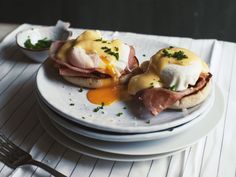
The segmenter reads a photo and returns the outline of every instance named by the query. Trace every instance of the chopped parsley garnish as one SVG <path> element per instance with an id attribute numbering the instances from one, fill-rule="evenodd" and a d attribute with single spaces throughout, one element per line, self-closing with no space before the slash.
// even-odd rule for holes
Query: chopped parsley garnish
<path id="1" fill-rule="evenodd" d="M 181 60 L 185 58 L 189 58 L 184 54 L 183 50 L 182 52 L 181 50 L 177 52 L 171 53 L 166 49 L 165 49 L 161 52 L 163 52 L 163 56 L 166 57 L 170 58 L 171 57 L 178 59 L 176 60 Z"/>
<path id="2" fill-rule="evenodd" d="M 115 51 L 119 51 L 119 48 L 118 47 L 114 47 L 115 49 Z"/>
<path id="3" fill-rule="evenodd" d="M 85 119 L 85 117 L 82 117 L 82 119 Z"/>
<path id="4" fill-rule="evenodd" d="M 100 48 L 104 50 L 106 49 L 110 49 L 108 47 L 104 46 Z"/>
<path id="5" fill-rule="evenodd" d="M 103 109 L 104 105 L 104 103 L 101 103 L 101 106 L 96 107 L 93 111 L 93 112 L 97 112 L 101 109 Z"/>
<path id="6" fill-rule="evenodd" d="M 150 124 L 151 122 L 152 121 L 148 120 L 147 119 L 146 124 Z"/>
<path id="7" fill-rule="evenodd" d="M 96 107 L 93 111 L 94 112 L 98 112 L 100 109 L 100 107 Z"/>
<path id="8" fill-rule="evenodd" d="M 118 52 L 114 52 L 110 49 L 112 48 L 109 48 L 105 46 L 100 48 L 103 49 L 105 53 L 109 53 L 107 54 L 114 56 L 116 59 L 117 61 L 119 58 L 119 53 Z"/>
<path id="9" fill-rule="evenodd" d="M 81 88 L 77 91 L 79 92 L 83 92 L 83 89 Z"/>
<path id="10" fill-rule="evenodd" d="M 72 106 L 76 105 L 73 103 L 68 104 L 71 106 Z"/>
<path id="11" fill-rule="evenodd" d="M 151 88 L 154 88 L 154 82 L 151 82 L 150 85 Z"/>
<path id="12" fill-rule="evenodd" d="M 177 51 L 179 52 L 175 52 L 172 56 L 173 57 L 177 59 L 177 60 L 181 60 L 185 58 L 188 58 L 184 53 L 183 51 Z"/>
<path id="13" fill-rule="evenodd" d="M 173 55 L 170 53 L 165 49 L 161 52 L 163 52 L 163 56 L 165 57 L 169 57 L 169 58 Z"/>
<path id="14" fill-rule="evenodd" d="M 146 57 L 146 55 L 144 54 L 141 56 Z"/>
<path id="15" fill-rule="evenodd" d="M 94 40 L 95 41 L 102 41 L 102 38 Z"/>
<path id="16" fill-rule="evenodd" d="M 48 40 L 47 38 L 43 38 L 45 39 L 38 40 L 36 44 L 32 44 L 31 39 L 27 39 L 24 43 L 24 46 L 28 49 L 45 49 L 50 47 L 52 42 L 52 40 Z"/>
<path id="17" fill-rule="evenodd" d="M 118 113 L 115 115 L 119 117 L 124 113 L 121 112 L 119 113 Z"/>
<path id="18" fill-rule="evenodd" d="M 123 107 L 123 109 L 127 109 L 127 107 Z"/>
<path id="19" fill-rule="evenodd" d="M 95 39 L 94 41 L 105 43 L 107 43 L 107 41 L 102 39 L 103 38 L 98 38 L 100 39 Z"/>
<path id="20" fill-rule="evenodd" d="M 178 86 L 174 85 L 170 87 L 171 92 L 172 91 L 176 91 L 177 87 Z"/>
<path id="21" fill-rule="evenodd" d="M 173 46 L 169 46 L 169 49 L 175 48 Z"/>

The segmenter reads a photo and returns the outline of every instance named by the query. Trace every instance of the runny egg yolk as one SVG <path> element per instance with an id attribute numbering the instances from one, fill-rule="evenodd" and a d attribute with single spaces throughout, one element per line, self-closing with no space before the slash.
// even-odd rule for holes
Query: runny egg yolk
<path id="1" fill-rule="evenodd" d="M 113 80 L 115 83 L 118 79 L 119 74 L 118 73 L 114 65 L 111 63 L 110 62 L 107 58 L 107 57 L 101 55 L 100 57 L 106 66 L 105 67 L 105 73 L 109 74 L 113 79 Z"/>
<path id="2" fill-rule="evenodd" d="M 116 101 L 123 100 L 127 100 L 125 99 L 129 98 L 126 87 L 121 86 L 117 86 L 116 84 L 116 86 L 101 88 L 90 90 L 88 91 L 87 96 L 88 99 L 91 103 L 100 105 L 102 104 L 106 105 L 110 105 L 112 103 Z"/>

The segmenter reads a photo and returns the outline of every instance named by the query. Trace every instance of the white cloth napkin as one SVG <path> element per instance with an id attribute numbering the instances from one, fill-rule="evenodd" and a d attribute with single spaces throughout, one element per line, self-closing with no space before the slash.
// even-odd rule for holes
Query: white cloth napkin
<path id="1" fill-rule="evenodd" d="M 9 139 L 31 154 L 35 160 L 42 161 L 66 175 L 74 177 L 84 177 L 88 176 L 93 177 L 142 177 L 146 176 L 151 177 L 177 177 L 181 176 L 188 177 L 235 177 L 236 157 L 236 144 L 233 137 L 236 135 L 236 111 L 235 107 L 236 103 L 236 72 L 236 55 L 235 57 L 236 45 L 232 43 L 213 40 L 195 40 L 188 38 L 169 37 L 115 32 L 104 32 L 108 37 L 116 36 L 129 40 L 130 35 L 138 38 L 147 38 L 153 40 L 158 40 L 169 43 L 172 45 L 188 48 L 192 50 L 209 63 L 214 80 L 220 87 L 223 91 L 226 105 L 226 110 L 223 119 L 216 128 L 207 137 L 200 140 L 194 145 L 185 151 L 169 157 L 157 160 L 141 162 L 115 162 L 92 158 L 72 151 L 57 143 L 44 131 L 36 117 L 36 108 L 37 106 L 34 94 L 34 82 L 36 71 L 41 65 L 30 60 L 16 47 L 15 40 L 16 33 L 24 29 L 31 27 L 31 25 L 24 24 L 11 33 L 4 39 L 0 45 L 0 128 Z M 44 171 L 35 167 L 27 166 L 16 171 L 12 176 L 50 176 Z M 0 176 L 7 176 L 13 171 L 2 163 L 0 163 Z M 79 33 L 83 30 L 73 29 L 74 35 Z"/>

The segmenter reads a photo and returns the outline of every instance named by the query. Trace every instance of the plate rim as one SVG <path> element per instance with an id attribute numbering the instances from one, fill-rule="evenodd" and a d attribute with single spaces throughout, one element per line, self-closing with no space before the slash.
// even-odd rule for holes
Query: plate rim
<path id="1" fill-rule="evenodd" d="M 73 132 L 89 138 L 113 142 L 135 142 L 144 141 L 155 140 L 165 138 L 182 132 L 188 128 L 194 126 L 194 124 L 201 120 L 203 116 L 200 115 L 194 119 L 184 124 L 179 127 L 173 128 L 173 130 L 166 130 L 153 132 L 145 133 L 125 134 L 121 134 L 113 135 L 109 134 L 109 132 L 106 133 L 94 132 L 91 133 L 92 129 L 91 131 L 85 129 L 84 130 L 82 125 L 74 125 L 69 122 L 68 121 L 63 119 L 65 117 L 63 117 L 52 110 L 42 101 L 38 95 L 36 95 L 37 99 L 39 105 L 48 116 L 54 124 L 58 124 L 63 127 Z M 205 111 L 209 111 L 213 104 L 215 95 L 213 95 L 210 102 L 210 107 Z"/>
<path id="2" fill-rule="evenodd" d="M 207 118 L 199 120 L 201 122 L 196 123 L 194 128 L 188 129 L 185 133 L 181 133 L 165 139 L 160 140 L 148 141 L 142 142 L 147 144 L 142 144 L 139 142 L 132 142 L 124 143 L 123 147 L 120 145 L 123 143 L 118 143 L 114 146 L 114 142 L 108 142 L 108 148 L 104 146 L 104 141 L 97 140 L 96 142 L 92 143 L 94 141 L 88 141 L 85 144 L 85 140 L 80 139 L 80 144 L 86 145 L 88 147 L 92 147 L 101 151 L 119 154 L 117 153 L 128 155 L 132 152 L 132 155 L 145 155 L 165 153 L 171 151 L 175 151 L 176 149 L 180 149 L 191 145 L 195 143 L 200 139 L 206 136 L 210 131 L 214 129 L 223 116 L 225 104 L 224 106 L 224 99 L 221 91 L 218 86 L 216 89 L 216 100 L 211 110 L 204 115 Z M 135 149 L 131 147 L 128 152 L 126 151 L 127 147 L 126 144 L 131 145 L 138 148 Z M 141 146 L 148 146 L 148 152 L 143 151 Z M 86 140 L 91 139 L 89 138 L 85 138 Z M 66 137 L 73 139 L 73 137 Z M 201 129 L 201 131 L 197 130 Z"/>
<path id="3" fill-rule="evenodd" d="M 40 123 L 46 132 L 55 140 L 59 143 L 70 149 L 74 151 L 94 158 L 98 158 L 106 160 L 115 161 L 129 162 L 131 161 L 135 162 L 138 161 L 142 161 L 153 160 L 167 157 L 181 152 L 185 150 L 186 149 L 179 149 L 175 151 L 171 151 L 167 153 L 158 154 L 154 155 L 145 155 L 141 156 L 127 155 L 123 155 L 112 153 L 105 152 L 93 149 L 83 145 L 68 138 L 53 126 L 50 121 L 46 118 L 42 116 L 39 116 L 39 113 L 37 109 L 37 116 L 40 122 Z"/>

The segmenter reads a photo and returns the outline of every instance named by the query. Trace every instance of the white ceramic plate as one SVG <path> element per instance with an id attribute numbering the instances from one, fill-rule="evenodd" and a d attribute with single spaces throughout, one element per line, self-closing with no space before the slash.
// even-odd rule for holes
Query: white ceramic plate
<path id="1" fill-rule="evenodd" d="M 76 123 L 69 121 L 52 110 L 41 100 L 39 96 L 37 96 L 37 99 L 40 106 L 49 117 L 52 120 L 61 126 L 77 134 L 79 134 L 90 138 L 107 141 L 118 142 L 130 142 L 145 141 L 164 138 L 177 134 L 191 127 L 203 118 L 201 115 L 191 121 L 188 122 L 182 125 L 169 129 L 161 131 L 145 133 L 131 134 L 124 134 L 100 131 L 95 129 L 88 128 Z M 206 112 L 210 109 L 213 103 L 214 99 L 214 92 L 213 92 L 209 101 Z"/>
<path id="2" fill-rule="evenodd" d="M 178 126 L 192 120 L 206 110 L 208 102 L 207 101 L 199 105 L 185 111 L 173 110 L 166 110 L 162 112 L 156 117 L 152 115 L 143 108 L 141 112 L 137 104 L 131 101 L 127 102 L 119 101 L 103 108 L 104 114 L 101 111 L 97 112 L 92 111 L 99 105 L 91 104 L 87 99 L 86 94 L 87 90 L 85 88 L 83 92 L 78 92 L 79 88 L 66 82 L 62 77 L 58 75 L 58 71 L 53 67 L 51 61 L 47 60 L 38 71 L 36 81 L 36 86 L 38 93 L 41 98 L 49 107 L 62 116 L 67 118 L 72 121 L 76 122 L 85 126 L 101 130 L 123 133 L 140 133 L 158 131 Z M 157 42 L 156 47 L 158 49 L 168 45 Z M 120 112 L 124 113 L 119 118 L 115 115 Z M 69 105 L 74 102 L 74 106 Z M 122 108 L 127 107 L 127 110 Z"/>
<path id="3" fill-rule="evenodd" d="M 173 155 L 174 154 L 184 150 L 185 149 L 179 149 L 176 151 L 169 152 L 167 153 L 152 155 L 135 156 L 131 155 L 123 155 L 111 153 L 109 153 L 93 149 L 83 145 L 67 137 L 55 128 L 45 113 L 39 108 L 37 113 L 41 124 L 48 133 L 50 135 L 58 142 L 70 149 L 75 151 L 92 157 L 97 158 L 108 160 L 119 161 L 144 161 L 149 160 L 158 159 Z"/>
<path id="4" fill-rule="evenodd" d="M 145 155 L 160 154 L 169 152 L 184 148 L 194 143 L 201 138 L 207 135 L 207 133 L 215 127 L 221 118 L 223 114 L 224 110 L 224 102 L 222 94 L 217 86 L 216 89 L 215 101 L 211 109 L 207 112 L 202 114 L 204 117 L 190 128 L 181 133 L 170 137 L 157 140 L 148 141 L 140 142 L 110 142 L 98 140 L 93 139 L 82 136 L 66 129 L 58 125 L 56 127 L 64 134 L 69 138 L 80 143 L 81 144 L 94 149 L 106 152 L 125 155 Z"/>

